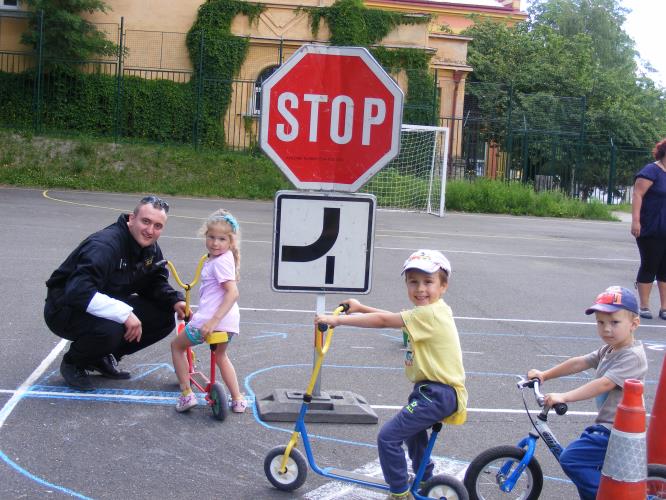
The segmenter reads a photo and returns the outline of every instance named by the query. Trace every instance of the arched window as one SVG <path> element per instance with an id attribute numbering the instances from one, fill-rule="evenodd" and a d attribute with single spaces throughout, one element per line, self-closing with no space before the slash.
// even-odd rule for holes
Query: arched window
<path id="1" fill-rule="evenodd" d="M 278 65 L 268 67 L 261 71 L 257 78 L 255 82 L 255 87 L 251 113 L 259 116 L 261 109 L 261 90 L 263 82 L 269 78 L 279 67 Z"/>

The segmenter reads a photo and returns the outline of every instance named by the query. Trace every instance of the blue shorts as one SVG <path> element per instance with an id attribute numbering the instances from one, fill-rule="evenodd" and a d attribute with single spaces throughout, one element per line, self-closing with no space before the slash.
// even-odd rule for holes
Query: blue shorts
<path id="1" fill-rule="evenodd" d="M 221 332 L 215 331 L 209 335 L 208 339 L 204 339 L 203 335 L 201 334 L 200 329 L 191 326 L 188 323 L 185 327 L 184 331 L 189 341 L 194 345 L 198 345 L 207 342 L 210 344 L 214 343 L 218 343 L 229 342 L 235 334 L 230 332 Z M 211 341 L 211 337 L 216 338 L 222 338 L 222 340 L 217 340 Z"/>

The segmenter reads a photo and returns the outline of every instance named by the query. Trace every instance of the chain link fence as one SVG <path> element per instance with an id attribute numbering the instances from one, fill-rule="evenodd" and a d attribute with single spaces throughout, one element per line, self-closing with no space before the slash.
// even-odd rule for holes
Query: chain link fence
<path id="1" fill-rule="evenodd" d="M 28 14 L 19 12 L 0 13 L 0 100 L 3 104 L 0 126 L 39 133 L 84 133 L 111 137 L 115 140 L 132 139 L 246 150 L 257 149 L 261 83 L 307 40 L 245 38 L 246 56 L 240 72 L 231 80 L 221 79 L 204 65 L 204 47 L 213 41 L 198 36 L 200 60 L 192 61 L 187 46 L 187 34 L 168 32 L 125 29 L 124 23 L 95 25 L 119 47 L 117 56 L 83 61 L 66 61 L 71 71 L 49 71 L 40 46 L 31 51 L 20 43 L 20 36 L 28 27 Z M 463 116 L 438 117 L 438 78 L 434 75 L 432 92 L 426 91 L 421 102 L 412 98 L 405 107 L 405 116 L 417 117 L 415 123 L 449 127 L 448 177 L 452 179 L 490 178 L 530 183 L 537 189 L 559 189 L 574 197 L 585 199 L 595 198 L 610 203 L 629 201 L 633 174 L 650 160 L 650 151 L 617 148 L 610 139 L 604 144 L 588 143 L 585 134 L 586 99 L 537 94 L 531 95 L 516 93 L 506 85 L 465 82 Z"/>

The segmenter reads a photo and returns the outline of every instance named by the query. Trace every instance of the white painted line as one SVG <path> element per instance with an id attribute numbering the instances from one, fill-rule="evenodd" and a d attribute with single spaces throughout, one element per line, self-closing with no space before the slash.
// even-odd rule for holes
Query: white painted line
<path id="1" fill-rule="evenodd" d="M 509 414 L 521 414 L 525 413 L 525 409 L 479 408 L 467 408 L 467 413 L 486 413 Z M 393 405 L 369 405 L 374 409 L 398 410 L 404 407 L 403 406 Z M 592 416 L 596 416 L 599 412 L 579 411 L 568 411 L 566 415 Z M 538 414 L 538 412 L 530 412 L 534 414 Z"/>
<path id="2" fill-rule="evenodd" d="M 596 326 L 596 322 L 542 320 L 507 318 L 474 317 L 454 316 L 454 320 L 486 321 L 499 322 L 497 321 L 508 322 L 545 324 L 566 325 Z M 240 311 L 280 313 L 302 313 L 315 314 L 314 309 L 283 309 L 259 308 L 241 307 Z M 666 324 L 662 325 L 651 325 L 642 323 L 639 329 L 652 328 L 666 329 Z"/>
<path id="3" fill-rule="evenodd" d="M 28 392 L 28 388 L 32 386 L 42 375 L 53 361 L 65 347 L 68 341 L 64 339 L 62 339 L 32 373 L 19 387 L 14 393 L 12 397 L 5 404 L 0 411 L 0 429 L 3 427 L 4 423 L 23 396 Z"/>
<path id="4" fill-rule="evenodd" d="M 635 263 L 640 261 L 638 259 L 622 258 L 585 257 L 571 256 L 544 255 L 524 254 L 503 253 L 495 252 L 488 252 L 465 250 L 454 250 L 445 248 L 440 250 L 445 254 L 453 253 L 462 254 L 492 256 L 519 258 L 531 258 L 555 260 L 575 260 L 601 262 L 622 262 Z M 387 247 L 375 246 L 374 249 L 407 251 L 412 250 L 412 247 Z"/>
<path id="5" fill-rule="evenodd" d="M 5 407 L 11 402 L 13 398 L 20 394 L 21 398 L 25 395 L 42 396 L 56 396 L 66 399 L 74 396 L 78 399 L 101 399 L 140 400 L 173 401 L 175 397 L 163 396 L 140 395 L 124 394 L 109 394 L 102 392 L 91 393 L 87 392 L 69 392 L 47 391 L 31 391 L 19 388 L 15 390 L 0 389 L 0 393 L 5 394 L 15 394 L 5 406 Z M 467 413 L 495 413 L 514 414 L 525 413 L 524 409 L 475 408 L 474 408 L 467 408 Z M 370 405 L 371 408 L 379 410 L 399 410 L 404 407 L 401 405 Z M 595 416 L 597 412 L 568 411 L 567 415 L 572 415 Z M 25 382 L 21 387 L 27 386 Z M 3 421 L 0 421 L 1 428 Z"/>
<path id="6" fill-rule="evenodd" d="M 485 354 L 483 352 L 469 351 L 462 351 L 463 354 L 476 354 L 481 355 Z"/>
<path id="7" fill-rule="evenodd" d="M 562 358 L 569 358 L 572 356 L 560 355 L 556 355 L 540 354 L 535 355 L 538 357 L 543 357 Z"/>
<path id="8" fill-rule="evenodd" d="M 595 322 L 566 321 L 544 320 L 517 319 L 513 318 L 492 318 L 472 317 L 454 316 L 454 319 L 459 320 L 486 321 L 491 321 L 495 322 L 499 321 L 523 323 L 549 324 L 564 325 L 577 325 L 596 326 Z M 666 328 L 666 325 L 651 325 L 642 323 L 639 327 L 640 329 L 649 328 L 657 328 L 662 329 Z"/>
<path id="9" fill-rule="evenodd" d="M 22 395 L 37 396 L 49 396 L 60 397 L 64 399 L 75 397 L 78 399 L 99 399 L 144 400 L 167 401 L 175 401 L 176 396 L 171 397 L 167 396 L 136 395 L 130 394 L 113 394 L 101 392 L 71 392 L 49 391 L 42 391 L 36 390 L 34 391 L 23 391 Z M 20 391 L 4 390 L 0 390 L 0 393 L 17 393 Z"/>
<path id="10" fill-rule="evenodd" d="M 442 249 L 442 252 L 446 254 L 452 253 L 456 254 L 475 255 L 500 257 L 523 258 L 572 261 L 613 262 L 611 263 L 619 262 L 636 263 L 640 260 L 633 258 L 609 258 L 594 256 L 589 257 L 577 256 L 565 256 L 541 254 L 521 254 L 464 250 Z M 413 250 L 413 247 L 387 247 L 375 245 L 373 250 L 405 251 L 405 252 Z M 160 238 L 172 239 L 201 240 L 197 237 L 175 236 L 165 235 Z M 267 244 L 272 245 L 273 242 L 268 240 L 243 240 L 244 243 Z M 179 217 L 174 215 L 169 217 Z M 417 239 L 412 237 L 409 239 Z"/>

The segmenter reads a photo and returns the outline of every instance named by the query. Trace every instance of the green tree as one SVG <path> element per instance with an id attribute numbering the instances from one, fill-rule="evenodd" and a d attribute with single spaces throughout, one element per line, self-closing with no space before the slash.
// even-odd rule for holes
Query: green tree
<path id="1" fill-rule="evenodd" d="M 40 12 L 43 12 L 42 53 L 46 70 L 74 68 L 81 61 L 107 56 L 117 55 L 118 46 L 93 24 L 81 17 L 82 13 L 107 12 L 108 6 L 101 0 L 26 0 L 32 14 L 29 24 L 29 28 L 22 36 L 22 42 L 33 47 L 37 47 L 39 42 L 40 34 L 39 26 Z"/>
<path id="2" fill-rule="evenodd" d="M 539 149 L 538 145 L 530 148 L 530 162 L 537 164 L 548 154 L 544 149 L 565 142 L 571 153 L 564 161 L 569 161 L 581 152 L 574 152 L 579 137 L 595 146 L 583 150 L 585 169 L 577 172 L 576 181 L 591 187 L 604 186 L 608 178 L 608 148 L 611 142 L 619 148 L 649 148 L 666 133 L 666 92 L 638 70 L 635 60 L 636 52 L 633 40 L 622 29 L 627 11 L 615 0 L 535 0 L 530 8 L 528 20 L 511 27 L 479 18 L 465 33 L 474 38 L 469 47 L 468 61 L 474 69 L 469 87 L 474 88 L 474 81 L 486 84 L 500 82 L 510 85 L 514 95 L 512 123 L 550 134 L 549 142 Z M 501 113 L 504 100 L 477 98 L 481 111 L 485 107 Z M 619 164 L 620 177 L 630 179 L 631 164 Z M 572 105 L 567 108 L 567 98 L 558 96 L 570 96 Z M 575 106 L 576 102 L 585 103 L 585 107 Z"/>

